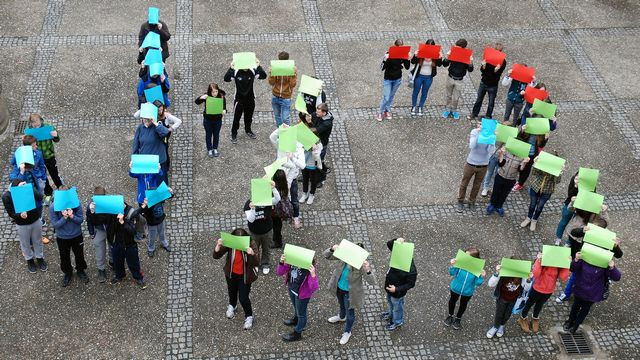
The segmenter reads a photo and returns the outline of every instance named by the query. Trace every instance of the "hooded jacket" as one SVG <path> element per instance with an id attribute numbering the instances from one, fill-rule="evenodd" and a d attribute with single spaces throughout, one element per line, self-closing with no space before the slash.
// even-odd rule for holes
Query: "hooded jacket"
<path id="1" fill-rule="evenodd" d="M 385 277 L 385 291 L 391 296 L 397 298 L 401 298 L 405 296 L 408 290 L 414 287 L 417 279 L 417 270 L 414 261 L 412 260 L 409 272 L 402 271 L 402 270 L 390 267 Z M 387 242 L 387 248 L 391 251 L 393 247 L 395 239 L 394 239 Z M 386 288 L 390 285 L 395 285 L 395 292 L 391 294 Z"/>
<path id="2" fill-rule="evenodd" d="M 332 130 L 334 117 L 331 112 L 327 112 L 327 113 L 324 117 L 320 118 L 317 116 L 317 112 L 312 114 L 312 120 L 313 126 L 317 131 L 321 142 L 324 148 L 326 148 L 328 144 L 330 135 Z"/>
<path id="3" fill-rule="evenodd" d="M 621 277 L 621 274 L 617 267 L 611 268 L 602 268 L 591 265 L 581 260 L 576 261 L 572 261 L 570 269 L 576 275 L 573 285 L 573 295 L 577 298 L 592 302 L 598 302 L 602 300 L 605 289 L 605 284 L 608 280 L 619 281 Z"/>
<path id="4" fill-rule="evenodd" d="M 121 225 L 116 215 L 112 217 L 107 229 L 107 240 L 109 244 L 123 246 L 128 247 L 126 246 L 136 245 L 135 238 L 136 229 L 134 221 L 140 214 L 141 208 L 133 210 L 133 208 L 127 204 L 125 204 L 123 223 Z"/>
<path id="5" fill-rule="evenodd" d="M 543 267 L 540 259 L 536 259 L 532 270 L 534 279 L 533 289 L 542 294 L 551 294 L 555 289 L 558 277 L 563 282 L 567 281 L 570 273 L 569 269 L 545 266 Z"/>
<path id="6" fill-rule="evenodd" d="M 451 266 L 449 268 L 449 274 L 454 277 L 450 284 L 450 290 L 459 295 L 466 296 L 471 296 L 474 294 L 476 287 L 482 285 L 484 278 L 481 276 L 478 277 L 462 269 Z"/>
<path id="7" fill-rule="evenodd" d="M 255 96 L 253 87 L 255 79 L 266 79 L 267 75 L 261 66 L 259 66 L 255 69 L 248 69 L 236 70 L 230 67 L 224 76 L 224 82 L 229 82 L 233 79 L 235 80 L 236 90 L 234 98 L 235 101 L 244 100 L 251 100 L 255 99 Z"/>
<path id="8" fill-rule="evenodd" d="M 28 225 L 32 224 L 40 218 L 42 213 L 42 207 L 37 207 L 31 210 L 27 211 L 27 218 L 23 219 L 20 215 L 20 213 L 16 213 L 15 210 L 12 199 L 11 191 L 6 191 L 2 196 L 2 200 L 5 210 L 10 217 L 14 220 L 17 225 Z M 41 192 L 38 190 L 37 186 L 33 186 L 34 197 L 36 202 L 41 201 L 43 197 Z"/>

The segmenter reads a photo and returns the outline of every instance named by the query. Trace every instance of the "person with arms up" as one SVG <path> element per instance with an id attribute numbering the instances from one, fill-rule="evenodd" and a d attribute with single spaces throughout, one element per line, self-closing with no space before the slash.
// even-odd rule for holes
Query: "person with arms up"
<path id="1" fill-rule="evenodd" d="M 235 69 L 233 61 L 224 76 L 224 82 L 229 82 L 233 79 L 236 87 L 236 91 L 234 101 L 234 114 L 233 123 L 231 131 L 231 140 L 233 144 L 237 143 L 237 134 L 239 127 L 240 118 L 244 115 L 244 128 L 247 135 L 250 139 L 255 139 L 256 137 L 251 128 L 252 120 L 255 107 L 254 83 L 255 79 L 266 79 L 267 75 L 256 58 L 256 68 L 246 69 Z"/>

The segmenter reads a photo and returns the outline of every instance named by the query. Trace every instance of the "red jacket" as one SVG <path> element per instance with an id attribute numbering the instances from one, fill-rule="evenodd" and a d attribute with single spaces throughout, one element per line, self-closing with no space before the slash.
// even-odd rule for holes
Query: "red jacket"
<path id="1" fill-rule="evenodd" d="M 556 286 L 556 282 L 559 277 L 562 282 L 566 282 L 570 274 L 569 269 L 550 267 L 547 266 L 543 267 L 540 259 L 536 259 L 533 268 L 533 275 L 535 280 L 533 285 L 533 289 L 542 294 L 552 294 Z"/>

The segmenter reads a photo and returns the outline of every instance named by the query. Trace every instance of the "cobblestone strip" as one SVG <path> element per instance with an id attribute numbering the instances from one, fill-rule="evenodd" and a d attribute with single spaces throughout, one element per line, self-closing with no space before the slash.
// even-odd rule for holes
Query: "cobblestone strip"
<path id="1" fill-rule="evenodd" d="M 552 28 L 559 29 L 566 29 L 566 24 L 563 18 L 561 17 L 560 12 L 553 0 L 538 0 L 539 5 L 550 23 Z"/>
<path id="2" fill-rule="evenodd" d="M 47 3 L 47 11 L 45 16 L 41 33 L 46 36 L 53 35 L 57 33 L 59 25 L 61 24 L 64 10 L 64 4 L 65 0 L 49 0 Z"/>
<path id="3" fill-rule="evenodd" d="M 593 330 L 591 333 L 599 348 L 606 351 L 614 350 L 620 348 L 638 349 L 640 345 L 640 327 L 629 327 L 625 328 L 621 328 L 598 330 Z"/>
<path id="4" fill-rule="evenodd" d="M 421 2 L 424 8 L 425 12 L 434 28 L 439 31 L 448 31 L 449 29 L 443 16 L 435 0 L 422 0 Z"/>

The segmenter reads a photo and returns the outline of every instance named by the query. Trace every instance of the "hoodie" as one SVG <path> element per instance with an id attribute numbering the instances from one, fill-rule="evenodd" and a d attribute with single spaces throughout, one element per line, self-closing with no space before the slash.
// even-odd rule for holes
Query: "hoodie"
<path id="1" fill-rule="evenodd" d="M 471 296 L 474 294 L 476 287 L 481 285 L 485 279 L 481 276 L 477 277 L 470 273 L 465 270 L 449 266 L 449 274 L 454 277 L 450 284 L 450 289 L 455 293 L 464 296 Z"/>
<path id="2" fill-rule="evenodd" d="M 397 298 L 401 298 L 405 296 L 408 290 L 414 287 L 417 279 L 417 270 L 414 262 L 412 259 L 409 273 L 395 268 L 390 267 L 385 278 L 385 291 L 391 296 Z M 387 242 L 387 246 L 390 251 L 392 250 L 395 239 L 394 239 Z M 386 288 L 390 285 L 395 285 L 395 293 L 390 293 Z"/>
<path id="3" fill-rule="evenodd" d="M 6 191 L 2 196 L 2 200 L 5 210 L 9 216 L 13 219 L 17 225 L 29 225 L 40 219 L 42 212 L 42 207 L 37 207 L 31 210 L 27 211 L 27 218 L 23 219 L 20 215 L 20 213 L 16 213 L 13 203 L 12 198 L 10 191 Z M 33 189 L 36 202 L 41 201 L 43 197 L 41 192 L 34 185 Z"/>
<path id="4" fill-rule="evenodd" d="M 160 24 L 162 24 L 162 29 L 158 29 L 157 24 L 152 25 L 146 22 L 142 24 L 139 32 L 138 47 L 142 46 L 142 44 L 147 34 L 151 31 L 156 33 L 160 35 L 160 45 L 162 49 L 162 58 L 164 62 L 170 56 L 169 51 L 167 43 L 171 36 L 168 27 L 165 22 L 159 21 Z M 141 60 L 139 56 L 138 61 L 139 65 L 144 58 L 143 56 Z"/>
<path id="5" fill-rule="evenodd" d="M 82 207 L 81 205 L 73 209 L 73 216 L 65 219 L 61 211 L 55 211 L 53 206 L 49 206 L 49 216 L 51 223 L 55 230 L 57 239 L 72 239 L 82 235 L 82 229 L 81 225 L 84 220 L 83 215 Z"/>
<path id="6" fill-rule="evenodd" d="M 132 154 L 151 154 L 159 156 L 159 163 L 162 164 L 167 161 L 167 154 L 165 145 L 163 139 L 169 133 L 168 129 L 161 124 L 156 125 L 152 124 L 148 127 L 141 123 L 136 129 L 132 145 Z"/>
<path id="7" fill-rule="evenodd" d="M 156 86 L 161 86 L 165 108 L 169 108 L 171 104 L 168 96 L 168 92 L 170 91 L 171 87 L 168 74 L 165 69 L 164 74 L 165 79 L 162 82 L 160 76 L 153 76 L 153 77 L 146 75 L 138 80 L 137 90 L 138 102 L 138 110 L 142 103 L 142 98 L 144 94 L 144 90 L 148 89 L 148 85 L 152 83 L 158 85 Z"/>
<path id="8" fill-rule="evenodd" d="M 331 112 L 327 112 L 327 113 L 324 117 L 320 118 L 317 116 L 317 112 L 312 114 L 312 120 L 313 126 L 317 131 L 321 142 L 324 148 L 326 148 L 328 144 L 330 135 L 332 130 L 334 117 Z"/>
<path id="9" fill-rule="evenodd" d="M 224 76 L 224 82 L 231 82 L 232 78 L 235 80 L 236 90 L 234 101 L 247 100 L 251 100 L 255 99 L 253 87 L 255 79 L 266 79 L 267 75 L 261 66 L 259 66 L 255 69 L 251 69 L 235 70 L 230 67 Z"/>

